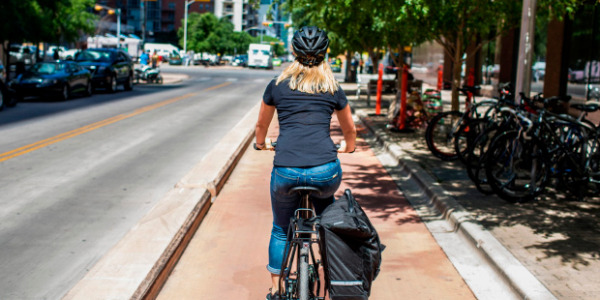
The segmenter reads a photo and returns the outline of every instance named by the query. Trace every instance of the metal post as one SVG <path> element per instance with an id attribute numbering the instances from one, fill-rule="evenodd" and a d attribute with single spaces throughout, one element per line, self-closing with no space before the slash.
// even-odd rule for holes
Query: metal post
<path id="1" fill-rule="evenodd" d="M 119 8 L 116 9 L 117 23 L 117 42 L 118 47 L 116 48 L 120 49 L 121 47 L 120 39 L 121 29 L 121 9 Z"/>
<path id="2" fill-rule="evenodd" d="M 586 100 L 590 100 L 590 92 L 592 88 L 591 85 L 591 74 L 593 62 L 594 61 L 593 54 L 596 53 L 595 50 L 595 40 L 597 32 L 597 23 L 596 17 L 597 11 L 597 5 L 594 5 L 594 7 L 592 19 L 592 29 L 591 44 L 588 61 L 587 79 L 586 81 L 585 98 Z"/>
<path id="3" fill-rule="evenodd" d="M 516 86 L 515 93 L 523 92 L 527 96 L 529 97 L 531 81 L 531 70 L 533 54 L 533 48 L 535 28 L 535 24 L 536 0 L 523 0 L 522 18 L 521 25 L 517 71 Z"/>
<path id="4" fill-rule="evenodd" d="M 185 14 L 184 23 L 184 43 L 183 48 L 184 56 L 187 52 L 187 26 L 188 10 L 188 6 L 192 4 L 195 0 L 190 0 L 188 1 L 186 0 L 185 5 L 184 16 Z"/>

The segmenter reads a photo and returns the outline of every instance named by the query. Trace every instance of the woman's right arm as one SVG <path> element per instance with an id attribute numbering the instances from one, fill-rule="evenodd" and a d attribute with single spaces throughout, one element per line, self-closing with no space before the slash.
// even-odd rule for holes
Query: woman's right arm
<path id="1" fill-rule="evenodd" d="M 265 144 L 266 135 L 271 121 L 274 115 L 275 110 L 275 106 L 268 105 L 261 101 L 261 106 L 255 132 L 256 138 L 256 143 L 257 147 L 261 149 L 265 149 L 266 145 Z"/>
<path id="2" fill-rule="evenodd" d="M 344 108 L 336 112 L 338 120 L 344 136 L 345 143 L 346 143 L 345 147 L 342 146 L 337 152 L 344 153 L 350 153 L 355 151 L 356 145 L 356 134 L 357 136 L 355 125 L 353 120 L 352 115 L 351 109 L 348 103 Z"/>

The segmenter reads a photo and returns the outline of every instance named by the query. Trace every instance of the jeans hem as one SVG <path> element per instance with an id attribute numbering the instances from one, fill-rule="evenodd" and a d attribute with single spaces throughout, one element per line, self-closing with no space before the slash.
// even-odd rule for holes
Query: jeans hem
<path id="1" fill-rule="evenodd" d="M 271 267 L 268 265 L 267 266 L 267 270 L 271 273 L 275 275 L 279 275 L 281 274 L 281 270 L 280 269 L 276 269 Z"/>

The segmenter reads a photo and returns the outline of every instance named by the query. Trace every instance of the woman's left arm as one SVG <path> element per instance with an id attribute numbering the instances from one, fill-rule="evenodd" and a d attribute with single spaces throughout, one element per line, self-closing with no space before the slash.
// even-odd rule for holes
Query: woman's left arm
<path id="1" fill-rule="evenodd" d="M 344 108 L 336 112 L 338 120 L 340 124 L 346 145 L 341 147 L 337 152 L 344 153 L 351 153 L 355 151 L 356 145 L 355 146 L 357 132 L 356 131 L 355 125 L 353 120 L 352 115 L 351 109 L 348 103 Z"/>
<path id="2" fill-rule="evenodd" d="M 256 138 L 256 144 L 258 148 L 262 149 L 266 149 L 265 141 L 267 132 L 270 124 L 273 118 L 275 110 L 275 106 L 268 105 L 261 101 L 261 106 L 255 132 Z"/>

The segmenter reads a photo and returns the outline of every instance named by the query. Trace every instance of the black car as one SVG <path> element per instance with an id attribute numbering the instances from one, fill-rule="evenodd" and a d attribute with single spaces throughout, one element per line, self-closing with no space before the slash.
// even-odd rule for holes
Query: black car
<path id="1" fill-rule="evenodd" d="M 125 52 L 119 49 L 99 48 L 91 48 L 79 52 L 75 57 L 75 61 L 81 66 L 88 69 L 92 75 L 93 88 L 103 87 L 112 92 L 116 91 L 117 85 L 122 84 L 125 90 L 130 90 L 133 88 L 134 72 L 133 62 L 130 56 Z"/>
<path id="2" fill-rule="evenodd" d="M 26 71 L 15 78 L 9 85 L 11 89 L 15 91 L 17 99 L 20 100 L 27 96 L 31 96 L 44 97 L 49 95 L 56 96 L 63 100 L 69 99 L 75 93 L 80 92 L 87 96 L 91 95 L 92 91 L 91 78 L 91 73 L 86 69 L 71 61 L 53 61 L 49 62 L 39 62 L 33 65 Z"/>

